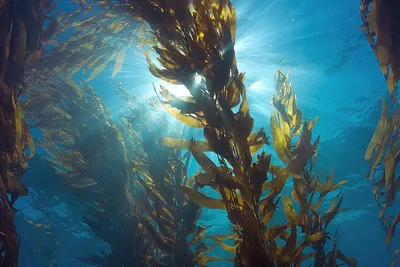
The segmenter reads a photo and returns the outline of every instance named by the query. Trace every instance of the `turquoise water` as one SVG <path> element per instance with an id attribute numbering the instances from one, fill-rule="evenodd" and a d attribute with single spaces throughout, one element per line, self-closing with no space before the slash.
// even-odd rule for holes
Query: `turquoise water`
<path id="1" fill-rule="evenodd" d="M 246 83 L 251 113 L 256 123 L 255 128 L 266 127 L 267 135 L 272 106 L 268 101 L 274 92 L 274 75 L 277 69 L 290 70 L 291 78 L 295 87 L 299 107 L 308 119 L 320 116 L 313 135 L 321 135 L 318 164 L 320 170 L 334 169 L 336 180 L 351 180 L 344 186 L 344 206 L 352 209 L 339 215 L 331 224 L 332 233 L 338 225 L 343 233 L 340 239 L 339 247 L 344 254 L 356 257 L 361 267 L 372 267 L 389 266 L 389 258 L 385 248 L 383 232 L 377 218 L 378 210 L 373 197 L 371 182 L 365 179 L 369 164 L 363 160 L 365 151 L 380 115 L 380 95 L 387 97 L 387 87 L 375 56 L 360 30 L 359 1 L 329 0 L 277 1 L 249 0 L 245 1 L 234 1 L 238 18 L 236 52 L 239 70 L 246 72 Z M 49 262 L 49 258 L 54 258 L 57 266 L 89 266 L 76 258 L 87 256 L 86 251 L 99 254 L 102 249 L 107 250 L 107 244 L 98 239 L 81 220 L 82 204 L 65 190 L 60 178 L 53 173 L 47 163 L 35 156 L 23 181 L 30 187 L 30 195 L 18 200 L 17 207 L 20 211 L 16 216 L 16 224 L 22 240 L 19 267 L 41 266 Z M 146 62 L 142 54 L 136 55 L 133 48 L 128 50 L 127 59 L 121 71 L 115 78 L 111 79 L 112 66 L 108 66 L 102 74 L 90 82 L 113 114 L 117 116 L 123 107 L 123 102 L 112 89 L 114 84 L 119 81 L 130 91 L 145 99 L 155 93 L 150 84 L 157 81 L 148 71 Z M 211 225 L 211 233 L 229 232 L 229 224 L 224 213 L 205 209 L 199 222 Z M 33 228 L 25 219 L 51 224 L 51 231 L 57 239 L 59 246 L 40 229 Z M 189 137 L 200 137 L 202 132 L 187 128 L 184 133 Z M 60 1 L 58 10 L 69 10 L 71 5 Z M 184 126 L 171 119 L 171 123 L 179 128 Z M 219 263 L 211 266 L 233 266 L 228 263 Z M 197 169 L 196 164 L 192 164 L 191 173 Z"/>

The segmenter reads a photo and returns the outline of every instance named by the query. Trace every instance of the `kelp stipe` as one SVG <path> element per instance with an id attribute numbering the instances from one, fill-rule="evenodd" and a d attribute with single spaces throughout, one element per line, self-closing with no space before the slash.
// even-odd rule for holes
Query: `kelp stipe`
<path id="1" fill-rule="evenodd" d="M 400 110 L 398 92 L 398 82 L 400 78 L 400 2 L 384 0 L 380 1 L 362 0 L 360 4 L 360 13 L 363 23 L 361 28 L 365 35 L 379 62 L 380 68 L 387 81 L 391 100 L 386 102 L 382 95 L 382 109 L 381 116 L 374 133 L 365 153 L 365 159 L 371 161 L 371 168 L 366 176 L 374 182 L 373 193 L 380 210 L 378 216 L 383 229 L 386 233 L 385 240 L 385 244 L 392 260 L 392 267 L 400 260 L 400 248 L 392 248 L 392 240 L 395 235 L 396 226 L 400 221 L 400 209 L 392 209 L 389 211 L 388 207 L 394 206 L 398 201 L 396 203 L 396 198 L 400 193 L 400 178 L 397 174 L 396 169 L 400 159 L 400 132 L 399 128 L 400 124 Z M 388 112 L 393 109 L 392 113 Z"/>
<path id="2" fill-rule="evenodd" d="M 227 210 L 229 219 L 233 225 L 233 236 L 236 246 L 230 247 L 220 242 L 229 251 L 236 252 L 235 266 L 282 266 L 299 265 L 307 256 L 302 254 L 303 249 L 311 244 L 325 242 L 325 228 L 340 210 L 341 196 L 339 195 L 323 217 L 310 207 L 310 203 L 301 203 L 303 209 L 298 216 L 291 203 L 291 198 L 286 196 L 283 201 L 287 223 L 282 225 L 268 226 L 279 202 L 279 196 L 288 178 L 302 179 L 304 169 L 317 148 L 318 138 L 312 145 L 311 140 L 312 123 L 305 121 L 298 145 L 292 150 L 285 135 L 295 127 L 295 133 L 301 128 L 301 116 L 297 117 L 297 109 L 293 110 L 293 98 L 290 107 L 291 119 L 286 120 L 272 116 L 271 126 L 274 133 L 274 147 L 286 167 L 270 165 L 271 156 L 263 152 L 257 156 L 257 160 L 253 162 L 251 156 L 269 142 L 263 130 L 252 133 L 254 123 L 249 111 L 244 83 L 244 75 L 237 70 L 234 47 L 236 30 L 236 20 L 234 8 L 229 1 L 133 1 L 125 0 L 127 4 L 148 23 L 157 39 L 158 45 L 153 48 L 159 56 L 158 60 L 162 67 L 158 68 L 148 57 L 149 67 L 154 76 L 173 84 L 184 84 L 191 94 L 191 97 L 179 97 L 171 94 L 166 87 L 161 87 L 160 98 L 163 105 L 175 118 L 192 127 L 203 128 L 205 141 L 184 140 L 167 138 L 162 141 L 167 146 L 189 149 L 204 171 L 194 177 L 199 186 L 209 186 L 219 193 L 223 199 L 214 199 L 182 185 L 182 189 L 195 203 L 210 208 Z M 307 225 L 302 221 L 313 216 L 320 226 L 307 232 L 308 236 L 302 242 L 297 243 L 297 226 L 301 225 L 307 229 Z M 325 185 L 318 180 L 321 202 L 324 195 L 340 186 L 331 184 L 333 179 L 329 178 Z M 336 248 L 326 258 L 332 265 L 344 258 L 353 267 L 357 262 L 338 255 Z M 203 153 L 211 150 L 218 156 L 218 166 Z M 315 188 L 308 188 L 302 192 L 298 184 L 296 195 L 298 201 L 304 192 L 314 194 Z M 279 246 L 275 240 L 279 236 L 284 242 L 285 246 Z M 284 115 L 281 107 L 277 107 L 277 111 Z M 235 106 L 239 106 L 238 111 L 234 111 Z M 267 196 L 262 198 L 264 192 Z"/>
<path id="3" fill-rule="evenodd" d="M 24 118 L 19 97 L 23 93 L 24 85 L 23 80 L 25 67 L 39 60 L 44 49 L 41 40 L 48 40 L 58 28 L 44 28 L 44 23 L 50 19 L 50 25 L 54 21 L 51 15 L 56 4 L 52 1 L 32 1 L 25 3 L 18 1 L 4 1 L 0 2 L 0 130 L 0 196 L 0 266 L 13 267 L 18 266 L 18 256 L 20 241 L 14 225 L 14 215 L 16 211 L 13 206 L 18 197 L 27 195 L 27 187 L 20 181 L 28 166 L 28 162 L 35 152 L 32 138 Z"/>

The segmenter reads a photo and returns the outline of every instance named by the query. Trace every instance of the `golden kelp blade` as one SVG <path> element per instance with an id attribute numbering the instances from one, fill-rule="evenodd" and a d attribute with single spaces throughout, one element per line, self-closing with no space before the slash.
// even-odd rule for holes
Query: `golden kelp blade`
<path id="1" fill-rule="evenodd" d="M 386 133 L 389 127 L 388 128 L 388 123 L 387 119 L 388 111 L 385 100 L 382 95 L 381 97 L 382 107 L 381 116 L 374 133 L 372 137 L 365 153 L 364 160 L 369 160 L 374 150 L 378 148 L 378 144 L 382 143 L 381 141 Z"/>
<path id="2" fill-rule="evenodd" d="M 192 189 L 188 187 L 181 187 L 182 191 L 186 193 L 192 201 L 193 201 L 199 205 L 202 206 L 212 209 L 222 209 L 222 210 L 226 209 L 224 202 L 222 200 L 218 199 L 211 198 L 201 193 L 197 192 Z"/>
<path id="3" fill-rule="evenodd" d="M 189 150 L 190 148 L 190 144 L 191 140 L 183 139 L 179 139 L 167 137 L 165 137 L 161 139 L 161 144 L 168 147 L 172 147 L 180 149 L 184 149 Z M 207 142 L 200 141 L 196 141 L 196 146 L 203 152 L 211 151 L 211 149 Z"/>
<path id="4" fill-rule="evenodd" d="M 289 146 L 288 141 L 284 133 L 280 128 L 278 125 L 278 120 L 275 112 L 272 112 L 271 119 L 271 128 L 273 141 L 273 145 L 279 157 L 282 161 L 284 163 L 288 163 L 292 160 L 289 151 Z"/>
<path id="5" fill-rule="evenodd" d="M 386 247 L 387 247 L 391 244 L 392 238 L 395 234 L 396 225 L 400 222 L 400 213 L 399 211 L 395 217 L 394 217 L 392 222 L 389 225 L 387 233 L 385 239 Z"/>
<path id="6" fill-rule="evenodd" d="M 166 111 L 167 111 L 174 117 L 178 120 L 191 127 L 196 128 L 203 128 L 205 127 L 205 123 L 202 119 L 193 117 L 194 116 L 183 114 L 181 111 L 166 104 L 162 104 Z"/>
<path id="7" fill-rule="evenodd" d="M 14 95 L 15 94 L 12 94 L 11 99 L 15 115 L 14 121 L 15 127 L 15 139 L 16 157 L 22 157 L 22 145 L 23 125 L 23 114 L 18 99 L 16 102 Z"/>
<path id="8" fill-rule="evenodd" d="M 112 76 L 113 78 L 119 73 L 122 68 L 122 66 L 124 62 L 126 57 L 126 53 L 125 49 L 123 49 L 118 52 L 116 60 L 113 71 Z"/>
<path id="9" fill-rule="evenodd" d="M 236 254 L 236 251 L 237 247 L 235 246 L 228 245 L 226 244 L 216 237 L 211 237 L 214 241 L 218 243 L 224 250 L 232 254 Z"/>

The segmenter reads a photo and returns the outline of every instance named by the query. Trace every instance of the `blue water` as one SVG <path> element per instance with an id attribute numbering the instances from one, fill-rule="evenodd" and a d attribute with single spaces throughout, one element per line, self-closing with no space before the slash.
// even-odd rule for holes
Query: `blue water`
<path id="1" fill-rule="evenodd" d="M 364 178 L 369 164 L 363 160 L 365 150 L 380 115 L 380 95 L 387 97 L 386 83 L 379 69 L 376 58 L 360 30 L 359 1 L 349 0 L 304 0 L 300 1 L 282 0 L 276 1 L 254 0 L 238 1 L 234 3 L 238 17 L 236 51 L 239 70 L 246 72 L 246 83 L 251 112 L 256 123 L 255 128 L 266 126 L 267 134 L 272 106 L 268 101 L 274 92 L 274 74 L 279 67 L 286 72 L 289 67 L 298 100 L 298 106 L 309 119 L 320 116 L 313 135 L 321 135 L 318 164 L 320 170 L 334 169 L 336 181 L 347 179 L 351 181 L 345 185 L 343 207 L 350 207 L 350 211 L 340 214 L 331 226 L 332 233 L 339 224 L 343 233 L 340 239 L 339 247 L 344 254 L 356 257 L 361 267 L 391 266 L 384 242 L 384 234 L 377 218 L 377 207 L 374 201 L 371 182 Z M 75 257 L 86 257 L 86 250 L 96 254 L 102 249 L 107 250 L 107 245 L 92 234 L 87 226 L 81 222 L 82 204 L 65 190 L 60 177 L 55 176 L 48 165 L 37 157 L 31 161 L 29 170 L 22 180 L 31 188 L 29 196 L 17 200 L 17 207 L 20 211 L 16 216 L 16 224 L 22 240 L 19 267 L 43 266 L 47 261 L 37 249 L 41 246 L 53 253 L 58 267 L 75 266 L 87 266 Z M 145 98 L 152 94 L 151 83 L 157 80 L 148 72 L 144 57 L 136 55 L 133 50 L 128 52 L 127 61 L 115 79 L 111 79 L 112 66 L 90 83 L 114 115 L 118 115 L 123 105 L 122 101 L 111 87 L 119 80 L 128 90 Z M 212 225 L 211 232 L 229 232 L 229 225 L 224 213 L 206 210 L 199 221 Z M 58 248 L 50 236 L 44 234 L 42 229 L 32 227 L 25 219 L 51 224 L 51 231 L 60 243 Z M 71 10 L 68 2 L 60 1 L 58 10 Z M 186 136 L 200 136 L 201 132 L 187 128 Z M 233 266 L 228 263 L 218 263 L 219 266 Z"/>

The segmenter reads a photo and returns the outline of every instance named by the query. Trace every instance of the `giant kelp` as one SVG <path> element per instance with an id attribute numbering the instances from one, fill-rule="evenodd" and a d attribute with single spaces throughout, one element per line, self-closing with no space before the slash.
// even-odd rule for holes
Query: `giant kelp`
<path id="1" fill-rule="evenodd" d="M 170 128 L 161 118 L 155 118 L 150 114 L 149 109 L 122 87 L 118 86 L 118 93 L 129 103 L 128 108 L 130 112 L 124 115 L 121 120 L 124 137 L 132 167 L 132 174 L 136 176 L 139 189 L 135 199 L 145 212 L 140 216 L 140 221 L 149 232 L 161 251 L 160 263 L 166 266 L 206 266 L 207 262 L 225 259 L 205 255 L 214 247 L 204 243 L 203 239 L 206 233 L 206 227 L 196 224 L 201 212 L 201 207 L 192 201 L 179 189 L 182 185 L 197 191 L 198 187 L 192 179 L 188 179 L 189 153 L 183 154 L 180 149 L 175 149 L 162 146 L 158 141 L 161 133 Z M 135 103 L 134 109 L 131 104 Z"/>
<path id="2" fill-rule="evenodd" d="M 188 159 L 181 159 L 180 152 L 173 149 L 164 148 L 157 144 L 156 130 L 152 128 L 153 124 L 136 124 L 141 113 L 148 114 L 145 108 L 130 109 L 118 123 L 113 122 L 107 109 L 88 84 L 84 83 L 78 85 L 71 80 L 52 75 L 51 72 L 35 70 L 27 79 L 30 85 L 27 91 L 31 98 L 27 114 L 33 126 L 42 129 L 43 137 L 37 143 L 46 150 L 47 157 L 57 172 L 67 178 L 66 182 L 70 189 L 86 206 L 83 216 L 85 221 L 96 235 L 111 245 L 111 253 L 100 257 L 93 255 L 83 260 L 98 266 L 147 266 L 194 266 L 203 262 L 219 259 L 202 255 L 212 248 L 200 243 L 205 233 L 205 228 L 196 225 L 201 208 L 185 196 L 179 189 L 179 185 L 188 185 L 187 173 Z M 120 89 L 130 101 L 127 92 Z M 194 252 L 190 246 L 197 245 Z M 189 235 L 195 235 L 192 239 L 188 240 Z"/>
<path id="3" fill-rule="evenodd" d="M 109 266 L 117 262 L 123 265 L 145 266 L 147 260 L 145 256 L 151 252 L 151 244 L 146 241 L 146 237 L 139 225 L 134 214 L 134 204 L 130 184 L 126 153 L 123 140 L 119 130 L 111 120 L 111 116 L 101 99 L 96 96 L 92 88 L 86 84 L 78 85 L 71 80 L 66 80 L 48 73 L 36 71 L 28 80 L 30 85 L 28 92 L 31 98 L 28 114 L 33 126 L 42 129 L 43 137 L 37 143 L 46 150 L 46 157 L 53 165 L 56 172 L 66 177 L 66 183 L 70 189 L 82 202 L 85 206 L 84 213 L 84 220 L 99 238 L 111 245 L 111 254 L 100 258 L 94 256 L 86 261 L 105 266 Z"/>
<path id="4" fill-rule="evenodd" d="M 54 20 L 53 11 L 56 4 L 52 0 L 42 1 L 30 1 L 26 3 L 22 1 L 1 1 L 0 2 L 0 130 L 0 193 L 1 197 L 0 204 L 0 266 L 18 266 L 18 254 L 20 242 L 13 221 L 16 210 L 12 207 L 17 198 L 27 194 L 27 188 L 20 180 L 27 168 L 29 159 L 34 155 L 34 148 L 32 138 L 27 125 L 24 120 L 19 97 L 24 88 L 23 78 L 25 66 L 35 62 L 41 57 L 43 50 L 43 41 L 51 37 L 58 28 L 44 26 L 50 21 L 50 26 Z"/>
<path id="5" fill-rule="evenodd" d="M 378 1 L 362 0 L 360 6 L 360 12 L 363 23 L 361 28 L 379 61 L 380 68 L 386 78 L 391 99 L 387 102 L 382 95 L 382 107 L 381 116 L 374 133 L 365 153 L 365 159 L 371 161 L 371 168 L 367 176 L 372 180 L 374 185 L 373 190 L 374 195 L 379 208 L 378 218 L 386 234 L 385 239 L 385 243 L 391 257 L 393 267 L 400 259 L 400 250 L 392 247 L 392 240 L 395 235 L 396 226 L 400 221 L 400 209 L 390 209 L 395 203 L 400 191 L 400 179 L 397 166 L 400 160 L 400 140 L 399 136 L 400 116 L 400 109 L 398 95 L 398 88 L 397 84 L 400 78 L 400 26 L 399 22 L 400 18 L 400 1 Z"/>
<path id="6" fill-rule="evenodd" d="M 296 160 L 300 162 L 303 167 L 299 172 L 299 176 L 294 175 L 293 186 L 291 192 L 291 199 L 284 196 L 283 205 L 284 212 L 287 217 L 289 213 L 295 219 L 297 224 L 305 235 L 305 240 L 302 245 L 302 249 L 309 247 L 314 251 L 307 256 L 314 258 L 314 266 L 325 266 L 334 265 L 339 260 L 344 262 L 350 266 L 357 266 L 357 262 L 354 258 L 346 256 L 337 248 L 338 236 L 338 229 L 334 237 L 334 244 L 333 248 L 330 252 L 326 253 L 325 248 L 326 243 L 330 238 L 327 229 L 332 220 L 340 213 L 347 210 L 340 207 L 344 196 L 337 190 L 348 181 L 344 180 L 334 184 L 334 178 L 333 171 L 327 174 L 326 178 L 315 170 L 315 166 L 317 159 L 316 147 L 319 141 L 319 135 L 313 144 L 311 143 L 312 135 L 312 131 L 317 121 L 318 117 L 311 121 L 306 121 L 302 125 L 302 114 L 297 106 L 296 95 L 294 91 L 292 83 L 288 81 L 289 73 L 285 75 L 279 70 L 276 75 L 275 81 L 277 93 L 273 96 L 272 103 L 275 108 L 271 117 L 271 130 L 274 141 L 273 146 L 279 158 L 283 163 L 290 159 L 286 169 Z M 326 195 L 331 192 L 337 192 L 336 196 L 332 200 L 328 209 L 323 213 L 321 206 Z M 280 181 L 276 187 L 278 191 L 282 191 L 284 186 L 284 181 Z M 271 181 L 264 186 L 271 188 L 275 181 Z M 294 208 L 297 204 L 299 211 L 297 215 Z M 311 153 L 306 150 L 313 150 Z M 294 167 L 299 164 L 293 164 Z"/>
<path id="7" fill-rule="evenodd" d="M 400 26 L 398 22 L 399 16 L 400 4 L 398 1 L 388 0 L 377 1 L 367 0 L 361 0 L 360 7 L 360 13 L 363 24 L 361 28 L 379 61 L 380 67 L 387 80 L 389 91 L 392 92 L 396 87 L 397 82 L 400 78 L 400 38 L 399 34 L 400 30 Z"/>
<path id="8" fill-rule="evenodd" d="M 209 208 L 226 209 L 234 231 L 233 235 L 236 245 L 227 250 L 236 252 L 235 266 L 282 266 L 299 265 L 307 256 L 301 253 L 306 246 L 324 243 L 327 236 L 326 227 L 340 210 L 341 198 L 340 193 L 334 200 L 327 212 L 321 217 L 308 199 L 310 193 L 313 197 L 318 190 L 320 201 L 329 192 L 341 185 L 333 185 L 333 178 L 328 178 L 327 183 L 322 183 L 319 178 L 305 178 L 304 169 L 317 150 L 319 137 L 313 144 L 311 138 L 312 122 L 305 122 L 302 126 L 302 118 L 295 105 L 295 98 L 287 91 L 288 85 L 282 85 L 282 74 L 278 73 L 277 87 L 279 94 L 272 99 L 278 114 L 273 114 L 271 121 L 274 148 L 279 157 L 286 166 L 282 167 L 271 164 L 271 156 L 263 152 L 257 156 L 257 160 L 253 162 L 253 155 L 269 142 L 262 128 L 252 134 L 254 121 L 249 112 L 244 83 L 244 73 L 239 73 L 237 68 L 234 48 L 236 29 L 236 16 L 231 1 L 153 1 L 143 0 L 133 1 L 122 1 L 148 23 L 159 43 L 154 48 L 162 68 L 157 67 L 148 56 L 149 68 L 153 75 L 172 84 L 182 84 L 190 91 L 191 97 L 179 97 L 171 94 L 166 87 L 161 87 L 160 98 L 163 105 L 173 116 L 189 126 L 203 129 L 205 141 L 170 139 L 164 139 L 164 144 L 173 147 L 185 148 L 191 151 L 194 157 L 204 171 L 194 177 L 199 186 L 209 186 L 221 195 L 221 199 L 214 199 L 184 186 L 181 188 L 194 202 Z M 295 182 L 293 199 L 301 205 L 300 214 L 296 213 L 290 197 L 286 195 L 283 200 L 283 209 L 287 219 L 286 223 L 279 225 L 269 225 L 279 203 L 280 195 L 289 176 L 304 182 Z M 335 246 L 334 251 L 329 254 L 329 263 L 335 265 L 338 258 L 344 259 L 354 266 L 356 261 L 350 261 L 337 251 Z M 297 242 L 297 226 L 302 226 L 305 237 L 301 242 Z M 205 155 L 205 151 L 213 151 L 218 159 L 218 165 Z M 290 136 L 301 133 L 297 145 L 292 149 Z M 275 241 L 278 237 L 283 240 L 284 246 Z M 321 255 L 320 266 L 326 263 Z M 322 253 L 321 248 L 316 248 L 317 252 Z"/>
<path id="9" fill-rule="evenodd" d="M 40 69 L 47 68 L 53 69 L 57 72 L 69 77 L 77 73 L 83 74 L 88 73 L 87 82 L 97 77 L 109 64 L 113 64 L 113 70 L 112 77 L 115 77 L 121 69 L 126 58 L 127 51 L 133 44 L 139 45 L 148 39 L 144 38 L 145 32 L 142 23 L 121 12 L 119 5 L 114 4 L 110 1 L 99 1 L 99 3 L 82 3 L 72 11 L 68 13 L 60 13 L 58 18 L 60 27 L 58 34 L 58 38 L 52 41 L 48 49 L 48 52 L 39 65 Z"/>
<path id="10" fill-rule="evenodd" d="M 121 211 L 134 212 L 132 222 L 125 224 L 132 229 L 125 232 L 124 239 L 114 234 L 117 229 L 114 215 L 118 200 L 113 199 L 114 206 L 107 206 L 97 199 L 105 198 L 104 202 L 109 203 L 113 195 L 111 191 L 115 193 L 122 189 L 118 185 L 106 186 L 107 190 L 92 190 L 92 187 L 109 172 L 99 165 L 96 165 L 97 170 L 88 177 L 87 164 L 100 164 L 100 162 L 111 162 L 97 159 L 99 155 L 83 155 L 85 149 L 95 153 L 94 147 L 116 141 L 116 136 L 100 137 L 97 128 L 86 132 L 86 125 L 101 125 L 99 118 L 103 118 L 103 127 L 109 126 L 124 133 L 122 140 L 124 145 L 123 151 L 112 151 L 118 155 L 114 160 L 120 159 L 125 152 L 125 162 L 129 177 L 136 177 L 139 173 L 138 181 L 147 183 L 158 181 L 157 186 L 153 189 L 162 192 L 165 198 L 175 199 L 176 191 L 175 185 L 168 182 L 183 180 L 186 171 L 183 169 L 180 172 L 176 169 L 183 166 L 178 156 L 173 157 L 169 151 L 166 154 L 164 168 L 174 169 L 174 175 L 162 168 L 160 173 L 154 173 L 155 160 L 143 149 L 151 149 L 150 145 L 140 147 L 141 135 L 139 133 L 138 125 L 133 123 L 133 118 L 140 113 L 145 113 L 145 107 L 142 107 L 143 111 L 139 112 L 139 109 L 131 109 L 128 111 L 135 114 L 124 118 L 118 126 L 107 119 L 102 102 L 91 93 L 88 96 L 86 90 L 81 90 L 70 77 L 84 67 L 84 72 L 93 69 L 88 81 L 94 78 L 103 71 L 110 60 L 117 58 L 114 64 L 113 77 L 121 68 L 126 56 L 126 50 L 133 42 L 136 46 L 149 41 L 144 28 L 137 22 L 133 23 L 131 17 L 117 12 L 118 6 L 100 2 L 100 9 L 91 14 L 88 10 L 91 10 L 88 5 L 82 5 L 70 14 L 61 16 L 60 31 L 65 32 L 71 29 L 76 33 L 62 43 L 51 49 L 40 65 L 31 70 L 29 84 L 34 85 L 28 93 L 31 95 L 30 116 L 34 126 L 43 130 L 44 138 L 40 143 L 51 154 L 50 161 L 57 166 L 56 171 L 70 178 L 68 183 L 77 196 L 89 204 L 89 211 L 84 214 L 91 214 L 86 221 L 99 237 L 103 238 L 112 247 L 112 253 L 102 260 L 94 256 L 87 261 L 105 266 L 120 263 L 122 265 L 140 264 L 129 257 L 138 254 L 130 250 L 139 250 L 134 248 L 148 247 L 148 251 L 139 253 L 143 259 L 155 259 L 162 255 L 159 264 L 165 263 L 170 266 L 190 266 L 197 263 L 199 257 L 207 251 L 204 250 L 192 253 L 188 247 L 203 240 L 198 236 L 190 243 L 186 239 L 198 229 L 195 226 L 200 208 L 186 199 L 182 192 L 177 193 L 183 196 L 176 199 L 176 206 L 166 205 L 167 203 L 157 202 L 154 212 L 157 212 L 160 204 L 172 216 L 171 222 L 160 216 L 164 214 L 155 214 L 150 222 L 144 220 L 147 216 L 142 216 L 141 210 L 146 210 L 141 205 L 149 195 L 149 192 L 140 193 L 141 198 L 134 201 L 137 208 L 135 211 L 129 211 L 128 205 L 124 204 L 119 207 Z M 165 247 L 158 242 L 154 251 L 151 248 L 152 241 L 146 246 L 148 236 L 140 236 L 140 229 L 137 238 L 132 240 L 126 232 L 134 231 L 135 227 L 148 229 L 154 240 L 159 240 L 156 232 L 162 227 L 161 222 L 174 226 L 170 234 L 174 236 L 173 250 L 165 251 Z M 103 139 L 95 144 L 91 138 L 89 143 L 76 135 L 90 136 L 88 134 L 96 135 L 96 137 Z M 82 115 L 92 110 L 93 118 L 86 118 Z M 86 15 L 83 18 L 76 20 L 76 14 L 83 13 Z M 157 230 L 153 229 L 151 223 L 157 222 Z M 109 228 L 107 220 L 115 220 Z M 131 240 L 131 244 L 120 242 L 121 240 Z M 122 235 L 125 228 L 117 227 Z M 159 159 L 160 155 L 156 153 L 151 154 Z M 79 151 L 74 144 L 79 141 Z M 103 212 L 93 212 L 100 207 Z M 52 71 L 43 72 L 42 69 L 52 69 Z M 90 88 L 86 83 L 81 88 Z M 85 100 L 89 96 L 89 100 L 93 97 L 96 101 Z M 119 179 L 121 175 L 111 178 Z M 200 248 L 206 247 L 202 242 Z M 66 132 L 59 129 L 70 129 Z M 184 215 L 180 209 L 186 210 Z M 183 217 L 191 213 L 193 216 Z M 103 176 L 97 177 L 97 172 Z M 82 116 L 74 113 L 81 112 Z M 75 122 L 71 118 L 78 118 Z M 150 171 L 151 175 L 144 175 Z"/>

